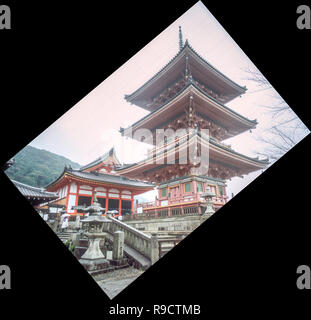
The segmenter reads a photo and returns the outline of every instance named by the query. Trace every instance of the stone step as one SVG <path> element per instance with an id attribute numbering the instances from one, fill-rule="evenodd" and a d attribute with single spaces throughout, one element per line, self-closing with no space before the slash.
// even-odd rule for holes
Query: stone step
<path id="1" fill-rule="evenodd" d="M 65 235 L 59 234 L 58 237 L 61 238 L 68 238 L 66 239 L 70 238 L 70 235 Z"/>
<path id="2" fill-rule="evenodd" d="M 161 247 L 162 250 L 169 249 L 171 249 L 175 246 L 172 244 L 162 244 Z"/>
<path id="3" fill-rule="evenodd" d="M 133 259 L 137 261 L 143 270 L 145 270 L 149 268 L 151 264 L 150 260 L 148 259 L 137 251 L 126 244 L 124 244 L 124 252 Z"/>
<path id="4" fill-rule="evenodd" d="M 68 232 L 64 232 L 62 233 L 57 233 L 57 235 L 62 242 L 65 243 L 66 243 L 66 241 L 70 239 L 71 235 L 72 234 Z"/>

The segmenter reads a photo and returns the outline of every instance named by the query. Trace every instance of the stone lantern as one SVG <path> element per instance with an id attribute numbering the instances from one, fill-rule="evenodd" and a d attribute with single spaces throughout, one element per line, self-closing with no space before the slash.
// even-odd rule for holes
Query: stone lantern
<path id="1" fill-rule="evenodd" d="M 215 195 L 210 189 L 211 188 L 206 188 L 205 192 L 202 195 L 202 196 L 206 201 L 206 209 L 202 216 L 209 216 L 215 213 L 215 210 L 213 208 L 213 203 L 212 198 L 216 196 Z"/>
<path id="2" fill-rule="evenodd" d="M 102 216 L 102 213 L 105 209 L 101 207 L 96 197 L 96 191 L 94 193 L 93 203 L 89 206 L 83 209 L 84 213 L 89 213 L 89 216 L 81 221 L 84 227 L 82 228 L 86 230 L 85 235 L 89 240 L 89 245 L 87 250 L 82 256 L 79 261 L 85 268 L 87 270 L 91 272 L 102 270 L 108 268 L 110 264 L 102 252 L 100 248 L 100 241 L 105 239 L 107 233 L 102 232 L 104 224 L 112 222 L 105 217 Z"/>

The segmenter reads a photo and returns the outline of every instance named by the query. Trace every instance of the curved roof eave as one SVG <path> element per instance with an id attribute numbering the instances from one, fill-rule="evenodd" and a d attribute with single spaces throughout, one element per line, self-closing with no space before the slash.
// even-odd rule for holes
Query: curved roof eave
<path id="1" fill-rule="evenodd" d="M 217 147 L 219 147 L 224 150 L 229 152 L 234 155 L 238 156 L 245 159 L 245 160 L 252 161 L 258 164 L 264 165 L 268 165 L 269 163 L 268 158 L 266 159 L 260 160 L 258 157 L 254 158 L 245 155 L 233 150 L 226 147 L 220 144 L 215 141 L 210 137 L 208 141 L 209 142 L 210 142 Z M 130 164 L 125 167 L 123 167 L 117 168 L 117 171 L 122 171 L 122 169 L 126 169 L 134 166 L 143 164 L 143 163 L 153 159 L 153 157 L 149 157 L 149 158 L 143 160 L 136 163 Z M 190 138 L 191 138 L 196 134 L 198 134 L 200 138 L 204 139 L 206 141 L 208 140 L 204 137 L 198 132 L 194 133 Z M 168 151 L 176 147 L 174 146 L 173 146 L 166 151 Z M 165 152 L 163 151 L 159 153 L 157 154 L 160 155 Z M 185 142 L 184 141 L 179 144 L 180 147 L 180 145 Z"/>
<path id="2" fill-rule="evenodd" d="M 207 139 L 201 135 L 202 134 L 198 131 L 191 135 L 190 139 L 194 137 L 193 136 L 197 134 L 198 136 L 204 140 L 212 143 L 213 145 L 231 153 L 247 160 L 253 161 L 259 164 L 269 164 L 269 161 L 267 157 L 267 159 L 259 160 L 259 158 L 258 157 L 254 158 L 250 157 L 226 147 L 223 145 L 216 142 L 213 138 L 209 137 L 209 139 Z M 125 167 L 121 167 L 117 168 L 118 171 L 122 171 L 122 169 L 126 169 L 132 167 L 136 166 L 134 165 L 139 165 L 145 162 L 154 158 L 153 156 L 135 163 L 130 164 Z M 176 147 L 174 145 L 167 150 L 168 151 L 172 149 Z M 164 151 L 161 152 L 156 155 L 160 155 L 165 152 Z M 183 143 L 186 141 L 179 142 L 179 146 Z"/>
<path id="3" fill-rule="evenodd" d="M 191 85 L 193 86 L 204 95 L 231 113 L 232 113 L 245 121 L 249 122 L 250 126 L 250 128 L 254 128 L 258 123 L 256 119 L 252 120 L 249 119 L 243 116 L 220 102 L 214 98 L 198 87 L 195 83 L 191 82 L 189 82 L 184 88 L 175 95 L 162 104 L 154 110 L 140 119 L 130 126 L 126 128 L 121 128 L 120 132 L 123 132 L 130 128 L 131 128 L 135 126 L 152 115 L 153 114 L 163 108 L 180 94 L 182 93 Z"/>
<path id="4" fill-rule="evenodd" d="M 186 41 L 182 49 L 163 67 L 152 77 L 140 87 L 132 93 L 124 96 L 126 100 L 126 101 L 131 102 L 131 101 L 135 96 L 136 95 L 162 74 L 166 69 L 180 57 L 187 48 L 205 64 L 211 69 L 215 71 L 218 76 L 222 77 L 234 87 L 239 91 L 241 91 L 241 94 L 247 90 L 246 86 L 241 86 L 229 78 L 208 62 L 191 47 L 188 41 Z"/>
<path id="5" fill-rule="evenodd" d="M 102 183 L 111 184 L 116 186 L 121 185 L 134 188 L 142 189 L 146 189 L 154 187 L 154 185 L 140 181 L 130 180 L 132 179 L 127 179 L 128 181 L 129 183 L 125 183 L 128 182 L 124 180 L 123 181 L 124 177 L 120 176 L 107 175 L 103 174 L 99 174 L 95 175 L 95 174 L 89 172 L 73 171 L 64 171 L 59 177 L 48 186 L 46 187 L 51 187 L 55 185 L 61 181 L 62 179 L 66 178 L 66 174 L 70 177 L 87 181 Z M 115 179 L 113 178 L 120 178 L 121 181 L 109 181 L 109 179 Z M 96 179 L 96 177 L 102 177 L 103 179 Z M 104 178 L 104 176 L 108 178 L 107 182 Z"/>
<path id="6" fill-rule="evenodd" d="M 45 188 L 41 188 L 35 187 L 28 185 L 22 183 L 14 180 L 11 180 L 17 189 L 25 196 L 32 196 L 38 198 L 51 198 L 55 199 L 58 197 L 56 193 L 46 191 Z"/>

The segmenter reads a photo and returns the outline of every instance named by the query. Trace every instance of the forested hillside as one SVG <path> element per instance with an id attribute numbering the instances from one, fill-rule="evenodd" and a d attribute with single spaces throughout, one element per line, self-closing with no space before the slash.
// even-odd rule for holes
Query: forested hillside
<path id="1" fill-rule="evenodd" d="M 64 157 L 45 150 L 38 149 L 31 146 L 27 146 L 14 156 L 15 163 L 8 169 L 4 172 L 12 179 L 32 186 L 39 187 L 44 187 L 60 175 L 63 171 L 65 165 L 71 165 L 75 169 L 80 168 L 80 165 Z"/>

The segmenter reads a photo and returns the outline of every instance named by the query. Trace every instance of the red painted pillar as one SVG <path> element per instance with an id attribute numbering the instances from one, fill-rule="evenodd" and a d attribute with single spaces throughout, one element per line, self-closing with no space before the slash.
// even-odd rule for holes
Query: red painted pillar
<path id="1" fill-rule="evenodd" d="M 77 185 L 77 191 L 75 205 L 76 207 L 78 205 L 79 191 L 80 185 Z M 73 212 L 77 214 L 77 210 L 73 210 L 75 211 Z"/>
<path id="2" fill-rule="evenodd" d="M 68 205 L 69 197 L 70 193 L 68 191 L 66 199 L 66 207 L 65 208 L 67 214 L 68 212 Z"/>
<path id="3" fill-rule="evenodd" d="M 119 217 L 121 214 L 121 205 L 122 201 L 120 196 L 119 201 Z"/>
<path id="4" fill-rule="evenodd" d="M 94 188 L 92 188 L 91 202 L 91 205 L 93 203 L 94 193 Z"/>
<path id="5" fill-rule="evenodd" d="M 109 188 L 105 186 L 106 190 L 106 213 L 109 209 L 108 207 L 109 197 Z"/>

